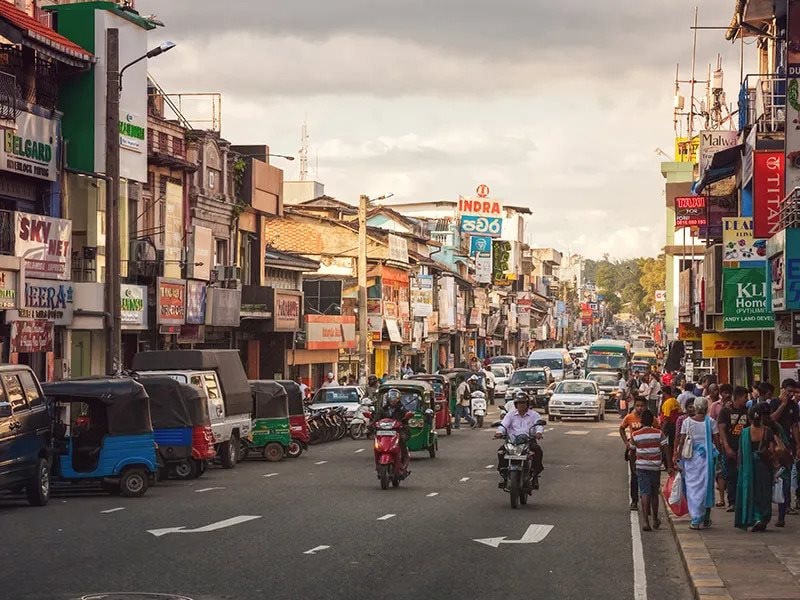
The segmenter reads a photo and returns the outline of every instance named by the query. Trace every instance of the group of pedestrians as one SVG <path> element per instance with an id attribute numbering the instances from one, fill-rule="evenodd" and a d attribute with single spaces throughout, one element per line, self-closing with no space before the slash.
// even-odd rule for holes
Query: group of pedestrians
<path id="1" fill-rule="evenodd" d="M 712 507 L 726 508 L 736 527 L 755 532 L 763 531 L 772 520 L 774 503 L 778 506 L 775 527 L 784 527 L 786 516 L 798 514 L 800 499 L 797 480 L 797 460 L 800 454 L 800 387 L 794 379 L 784 379 L 776 398 L 774 386 L 763 381 L 752 388 L 715 383 L 711 377 L 696 383 L 684 383 L 674 376 L 672 382 L 683 383 L 682 390 L 663 385 L 657 408 L 651 405 L 649 392 L 640 385 L 635 396 L 633 411 L 624 416 L 618 431 L 626 447 L 625 458 L 628 462 L 631 482 L 631 510 L 643 509 L 643 530 L 648 531 L 659 526 L 658 511 L 662 467 L 672 474 L 677 470 L 681 471 L 691 530 L 712 526 Z M 799 498 L 793 508 L 793 497 Z"/>

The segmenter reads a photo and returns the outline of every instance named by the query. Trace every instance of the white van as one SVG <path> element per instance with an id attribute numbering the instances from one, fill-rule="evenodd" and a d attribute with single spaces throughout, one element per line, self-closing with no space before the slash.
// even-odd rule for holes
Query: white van
<path id="1" fill-rule="evenodd" d="M 548 367 L 553 377 L 556 381 L 573 378 L 577 376 L 576 371 L 576 365 L 569 353 L 565 348 L 553 348 L 551 349 L 542 349 L 533 351 L 529 356 L 527 366 L 530 367 Z"/>

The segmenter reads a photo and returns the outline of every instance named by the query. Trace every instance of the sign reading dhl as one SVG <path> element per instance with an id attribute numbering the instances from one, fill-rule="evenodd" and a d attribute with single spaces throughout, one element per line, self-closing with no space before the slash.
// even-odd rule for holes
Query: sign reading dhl
<path id="1" fill-rule="evenodd" d="M 759 331 L 753 332 L 702 333 L 702 346 L 703 358 L 726 358 L 749 357 L 756 357 L 761 355 L 761 340 Z"/>

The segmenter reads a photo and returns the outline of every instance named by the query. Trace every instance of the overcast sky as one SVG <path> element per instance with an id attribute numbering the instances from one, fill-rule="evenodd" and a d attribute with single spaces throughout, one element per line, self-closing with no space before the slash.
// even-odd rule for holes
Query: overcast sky
<path id="1" fill-rule="evenodd" d="M 299 2 L 280 0 L 137 0 L 141 14 L 155 14 L 167 25 L 150 33 L 153 42 L 171 38 L 179 47 L 149 63 L 151 72 L 167 92 L 220 92 L 223 96 L 223 136 L 235 144 L 269 144 L 273 153 L 297 154 L 302 122 L 307 120 L 311 139 L 310 175 L 325 184 L 327 194 L 353 203 L 362 192 L 373 196 L 394 193 L 397 202 L 452 199 L 473 194 L 479 182 L 489 185 L 494 196 L 510 204 L 529 206 L 534 212 L 533 243 L 596 257 L 606 253 L 621 257 L 657 254 L 664 243 L 664 202 L 657 147 L 671 154 L 673 145 L 672 102 L 676 62 L 681 64 L 682 78 L 689 79 L 694 0 L 607 0 L 603 3 L 586 0 L 306 0 Z M 729 101 L 735 101 L 739 69 L 739 47 L 726 42 L 722 31 L 699 32 L 698 79 L 704 79 L 708 63 L 722 52 Z M 704 0 L 699 24 L 725 27 L 731 20 L 735 0 Z M 287 179 L 297 179 L 299 165 L 273 158 L 272 163 L 285 169 Z M 752 58 L 754 46 L 745 46 L 745 55 Z"/>

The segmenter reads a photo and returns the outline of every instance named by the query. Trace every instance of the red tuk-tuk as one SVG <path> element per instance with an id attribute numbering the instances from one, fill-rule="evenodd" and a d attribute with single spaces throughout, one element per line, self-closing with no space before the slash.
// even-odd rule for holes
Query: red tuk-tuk
<path id="1" fill-rule="evenodd" d="M 418 374 L 408 378 L 428 382 L 432 387 L 434 391 L 435 419 L 435 429 L 446 429 L 447 436 L 451 434 L 451 417 L 449 404 L 450 390 L 450 381 L 445 375 L 435 374 Z"/>
<path id="2" fill-rule="evenodd" d="M 310 437 L 309 430 L 304 408 L 304 400 L 301 388 L 296 382 L 288 380 L 279 380 L 278 383 L 283 386 L 287 393 L 288 398 L 290 430 L 292 441 L 287 452 L 288 456 L 293 457 L 299 457 L 303 450 L 307 450 Z"/>

